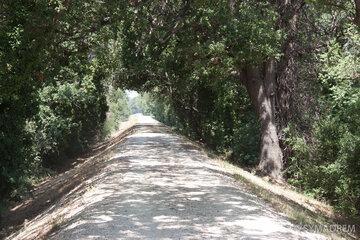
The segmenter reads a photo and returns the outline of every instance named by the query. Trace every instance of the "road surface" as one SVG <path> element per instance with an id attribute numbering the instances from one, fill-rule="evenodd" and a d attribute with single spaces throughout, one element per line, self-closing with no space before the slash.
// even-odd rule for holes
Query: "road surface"
<path id="1" fill-rule="evenodd" d="M 140 126 L 137 131 L 116 147 L 113 157 L 108 161 L 107 166 L 101 171 L 86 198 L 89 203 L 82 211 L 76 214 L 71 220 L 61 224 L 56 231 L 48 237 L 52 239 L 192 239 L 327 239 L 317 234 L 301 231 L 299 226 L 295 226 L 254 195 L 250 194 L 231 178 L 225 175 L 217 164 L 207 157 L 205 153 L 184 138 L 173 133 L 167 128 L 159 124 L 150 117 L 138 116 Z"/>

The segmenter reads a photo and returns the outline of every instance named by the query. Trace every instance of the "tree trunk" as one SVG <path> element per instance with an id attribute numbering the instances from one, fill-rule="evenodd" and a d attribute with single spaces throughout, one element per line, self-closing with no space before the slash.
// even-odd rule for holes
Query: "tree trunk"
<path id="1" fill-rule="evenodd" d="M 292 94 L 294 90 L 298 75 L 297 62 L 298 55 L 297 46 L 298 40 L 297 38 L 300 12 L 305 0 L 277 0 L 277 10 L 279 14 L 278 24 L 278 28 L 282 29 L 288 34 L 282 46 L 283 57 L 280 60 L 277 72 L 276 97 L 277 121 L 280 132 L 286 127 L 293 116 L 292 107 Z"/>
<path id="2" fill-rule="evenodd" d="M 291 155 L 290 149 L 285 142 L 284 134 L 283 130 L 287 127 L 296 114 L 299 114 L 297 107 L 294 104 L 294 97 L 296 87 L 299 81 L 298 78 L 298 66 L 297 62 L 299 54 L 298 53 L 298 33 L 300 13 L 305 3 L 305 0 L 276 0 L 275 3 L 279 16 L 277 28 L 282 29 L 287 35 L 282 47 L 283 56 L 278 63 L 276 75 L 275 97 L 276 119 L 277 128 L 280 145 L 283 151 L 283 161 L 285 165 Z"/>
<path id="3" fill-rule="evenodd" d="M 244 83 L 253 105 L 257 112 L 261 128 L 260 162 L 258 166 L 258 169 L 262 174 L 267 175 L 275 179 L 280 179 L 282 176 L 281 172 L 283 163 L 282 162 L 282 152 L 279 143 L 275 121 L 273 89 L 274 88 L 275 74 L 275 60 L 269 60 L 266 64 L 264 68 L 254 67 L 248 67 L 245 71 L 245 76 Z"/>
<path id="4" fill-rule="evenodd" d="M 354 23 L 358 26 L 360 27 L 360 0 L 354 0 L 355 4 L 355 14 Z"/>

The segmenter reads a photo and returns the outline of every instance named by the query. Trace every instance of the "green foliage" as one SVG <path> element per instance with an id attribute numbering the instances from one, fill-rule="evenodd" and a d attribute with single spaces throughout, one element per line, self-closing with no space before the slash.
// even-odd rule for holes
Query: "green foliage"
<path id="1" fill-rule="evenodd" d="M 290 181 L 312 195 L 329 200 L 340 210 L 352 214 L 357 214 L 360 210 L 360 163 L 359 159 L 360 153 L 360 71 L 359 59 L 360 55 L 360 39 L 357 30 L 349 25 L 341 42 L 334 40 L 330 41 L 327 50 L 319 56 L 322 66 L 319 78 L 322 88 L 322 104 L 326 107 L 321 119 L 313 126 L 313 139 L 309 142 L 299 136 L 294 129 L 290 131 L 288 140 L 294 152 L 287 170 L 291 177 Z"/>
<path id="2" fill-rule="evenodd" d="M 176 3 L 166 4 L 161 8 L 154 2 L 130 9 L 122 32 L 124 40 L 122 55 L 125 70 L 124 81 L 131 87 L 142 89 L 151 93 L 148 109 L 158 120 L 175 127 L 184 134 L 206 143 L 219 152 L 231 152 L 233 157 L 239 164 L 252 165 L 256 163 L 259 143 L 259 127 L 245 90 L 241 85 L 236 71 L 244 65 L 259 64 L 269 57 L 278 57 L 282 36 L 281 31 L 275 28 L 277 16 L 272 6 L 266 2 L 246 1 L 234 5 L 232 11 L 228 6 L 228 2 L 217 2 L 201 1 L 188 5 L 176 1 Z M 310 88 L 315 93 L 311 103 L 300 103 L 303 109 L 297 113 L 299 119 L 293 121 L 297 126 L 289 126 L 287 143 L 291 149 L 291 158 L 286 164 L 286 173 L 290 182 L 316 197 L 329 200 L 340 209 L 352 213 L 359 211 L 358 164 L 356 158 L 358 154 L 359 120 L 359 93 L 358 34 L 355 28 L 344 25 L 348 15 L 342 8 L 348 7 L 346 3 L 341 5 L 336 16 L 331 9 L 310 5 L 306 12 L 313 17 L 315 27 L 319 29 L 314 35 L 308 32 L 310 25 L 304 21 L 302 37 L 316 36 L 315 43 L 307 42 L 302 44 L 311 48 L 316 44 L 329 43 L 328 50 L 319 50 L 314 58 L 312 54 L 307 55 L 313 62 L 299 66 L 302 77 L 306 83 L 299 87 L 296 100 L 303 101 L 303 97 Z M 342 35 L 337 31 L 332 32 L 334 18 L 344 30 Z M 159 14 L 160 9 L 165 9 L 166 14 Z M 183 13 L 182 9 L 188 9 L 188 13 Z M 316 75 L 308 70 L 320 73 Z M 316 92 L 320 85 L 321 91 Z"/>
<path id="3" fill-rule="evenodd" d="M 0 195 L 8 193 L 17 186 L 25 186 L 25 179 L 30 176 L 33 165 L 34 154 L 30 136 L 26 130 L 27 119 L 35 114 L 37 110 L 36 88 L 40 85 L 37 76 L 38 69 L 44 62 L 42 56 L 45 50 L 39 46 L 43 44 L 46 46 L 47 36 L 40 32 L 32 31 L 40 20 L 47 21 L 49 16 L 40 16 L 41 9 L 48 9 L 42 2 L 35 6 L 32 4 L 25 4 L 20 1 L 3 1 L 0 5 L 0 116 L 0 153 L 1 157 L 0 164 Z M 28 19 L 32 19 L 31 23 Z"/>
<path id="4" fill-rule="evenodd" d="M 299 20 L 299 32 L 290 38 L 300 38 L 288 49 L 281 49 L 287 34 L 281 30 L 286 21 L 280 21 L 279 6 L 272 1 L 234 1 L 232 6 L 228 0 L 214 1 L 205 0 L 197 1 L 117 1 L 113 0 L 91 1 L 4 0 L 0 4 L 0 190 L 1 197 L 25 188 L 30 178 L 37 175 L 42 163 L 50 167 L 60 163 L 62 159 L 76 154 L 87 148 L 103 128 L 106 135 L 116 129 L 121 121 L 132 112 L 151 113 L 159 120 L 206 144 L 221 153 L 230 153 L 231 158 L 239 164 L 251 166 L 257 163 L 260 140 L 259 125 L 243 84 L 243 70 L 251 66 L 262 66 L 270 58 L 278 59 L 284 54 L 301 55 L 301 62 L 289 60 L 298 70 L 300 76 L 292 94 L 299 103 L 289 103 L 294 118 L 287 130 L 287 141 L 291 156 L 285 170 L 290 182 L 312 195 L 329 200 L 341 210 L 354 214 L 360 212 L 360 152 L 360 89 L 360 35 L 357 28 L 349 24 L 353 13 L 353 2 L 349 0 L 337 1 L 336 5 L 324 0 L 310 0 L 299 10 L 299 14 L 290 25 Z M 148 93 L 128 101 L 122 87 Z M 283 96 L 275 86 L 274 99 Z M 277 67 L 277 78 L 284 66 Z M 289 8 L 298 6 L 289 2 Z"/>
<path id="5" fill-rule="evenodd" d="M 108 43 L 116 30 L 109 27 L 111 18 L 112 23 L 118 23 L 116 15 L 120 9 L 114 6 L 114 2 L 84 1 L 47 1 L 43 0 L 17 1 L 5 0 L 0 3 L 0 152 L 1 156 L 0 165 L 0 194 L 2 198 L 19 189 L 25 188 L 32 177 L 39 173 L 39 163 L 57 162 L 58 158 L 72 155 L 88 146 L 94 138 L 105 119 L 106 103 L 105 92 L 103 88 L 104 82 L 109 80 L 116 63 L 109 61 L 110 54 L 102 55 L 111 52 L 112 47 Z M 112 8 L 111 12 L 107 12 L 108 8 Z"/>
<path id="6" fill-rule="evenodd" d="M 104 125 L 103 134 L 106 136 L 117 130 L 121 122 L 126 120 L 129 116 L 131 112 L 129 106 L 129 102 L 125 92 L 123 90 L 110 87 L 109 91 L 107 95 L 107 103 L 109 107 L 108 113 L 107 114 L 107 118 Z"/>
<path id="7" fill-rule="evenodd" d="M 132 114 L 143 113 L 145 111 L 144 106 L 145 102 L 144 101 L 145 99 L 141 96 L 137 95 L 139 96 L 134 97 L 129 99 L 129 107 Z"/>
<path id="8" fill-rule="evenodd" d="M 186 132 L 185 128 L 181 125 L 183 124 L 174 111 L 174 110 L 170 104 L 169 99 L 156 97 L 156 95 L 155 91 L 151 93 L 144 93 L 139 96 L 140 100 L 139 100 L 141 108 L 143 109 L 143 114 L 151 115 L 156 119 L 161 122 L 169 126 L 171 126 L 175 127 L 182 132 Z"/>
<path id="9" fill-rule="evenodd" d="M 230 83 L 214 88 L 210 95 L 206 94 L 200 94 L 196 96 L 198 104 L 190 107 L 197 109 L 201 109 L 201 111 L 189 111 L 184 113 L 172 99 L 168 99 L 164 96 L 160 96 L 155 91 L 149 94 L 142 95 L 142 99 L 146 99 L 145 112 L 152 115 L 158 120 L 170 126 L 172 126 L 182 133 L 187 135 L 192 138 L 204 142 L 215 150 L 220 153 L 227 153 L 232 160 L 241 165 L 252 166 L 256 164 L 258 160 L 258 151 L 260 138 L 257 120 L 249 101 L 242 88 L 233 84 Z M 189 119 L 194 115 L 194 123 Z"/>
<path id="10" fill-rule="evenodd" d="M 257 1 L 243 1 L 235 4 L 233 9 L 229 8 L 228 1 L 199 1 L 193 2 L 173 1 L 168 3 L 150 2 L 129 9 L 122 28 L 122 38 L 123 44 L 121 54 L 125 70 L 122 80 L 128 87 L 147 91 L 151 94 L 148 109 L 157 119 L 169 125 L 176 126 L 178 130 L 192 138 L 205 142 L 211 147 L 220 152 L 231 152 L 232 158 L 240 163 L 253 165 L 257 162 L 257 158 L 260 138 L 258 124 L 245 89 L 241 84 L 236 72 L 240 66 L 251 64 L 258 64 L 268 57 L 277 57 L 281 42 L 281 31 L 274 29 L 277 15 L 273 6 L 266 2 L 261 3 Z"/>
<path id="11" fill-rule="evenodd" d="M 259 63 L 269 56 L 278 56 L 281 40 L 281 32 L 275 29 L 276 14 L 271 4 L 254 1 L 244 1 L 236 5 L 232 13 L 228 6 L 228 1 L 197 1 L 193 3 L 180 1 L 172 1 L 165 4 L 158 2 L 149 2 L 133 8 L 129 8 L 122 28 L 122 38 L 123 43 L 121 54 L 123 63 L 126 70 L 122 80 L 128 84 L 128 88 L 150 90 L 156 86 L 163 94 L 165 90 L 170 93 L 170 88 L 188 90 L 192 87 L 210 82 L 221 81 L 240 65 Z"/>
<path id="12" fill-rule="evenodd" d="M 102 125 L 105 118 L 105 113 L 107 109 L 104 93 L 102 89 L 98 89 L 94 83 L 92 76 L 87 76 L 80 80 L 71 79 L 75 82 L 65 82 L 47 86 L 41 89 L 39 93 L 40 101 L 39 113 L 35 117 L 36 130 L 35 133 L 35 144 L 39 153 L 46 162 L 56 163 L 55 160 L 71 156 L 82 151 L 87 148 Z"/>

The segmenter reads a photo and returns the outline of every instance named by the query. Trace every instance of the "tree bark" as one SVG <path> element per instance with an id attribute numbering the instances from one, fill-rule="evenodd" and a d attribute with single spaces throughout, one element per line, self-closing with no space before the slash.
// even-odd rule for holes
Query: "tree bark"
<path id="1" fill-rule="evenodd" d="M 360 0 L 354 0 L 355 4 L 355 14 L 354 23 L 358 26 L 360 27 Z"/>
<path id="2" fill-rule="evenodd" d="M 277 71 L 276 90 L 276 104 L 278 129 L 280 133 L 286 127 L 293 116 L 292 97 L 298 75 L 297 62 L 298 55 L 297 46 L 297 38 L 300 12 L 305 0 L 278 0 L 276 4 L 279 16 L 278 23 L 278 28 L 283 29 L 287 35 L 282 47 L 283 56 L 279 62 Z"/>
<path id="3" fill-rule="evenodd" d="M 272 59 L 267 61 L 264 67 L 248 67 L 245 71 L 245 79 L 244 83 L 250 97 L 251 101 L 257 112 L 261 128 L 260 162 L 258 168 L 261 174 L 267 175 L 275 179 L 280 179 L 282 176 L 281 172 L 283 164 L 282 161 L 282 153 L 279 142 L 275 120 L 274 103 L 274 97 L 275 67 L 275 61 Z"/>
<path id="4" fill-rule="evenodd" d="M 283 131 L 294 118 L 295 115 L 299 113 L 297 107 L 294 103 L 294 94 L 296 94 L 295 90 L 298 83 L 298 66 L 297 61 L 299 56 L 298 37 L 299 21 L 302 8 L 305 4 L 305 0 L 276 0 L 274 3 L 277 9 L 279 16 L 277 24 L 277 28 L 282 29 L 286 34 L 282 47 L 282 51 L 283 55 L 279 61 L 278 61 L 276 73 L 275 96 L 276 121 L 278 134 L 280 145 L 283 151 L 283 161 L 285 166 L 291 154 L 290 149 L 285 142 L 284 133 Z"/>

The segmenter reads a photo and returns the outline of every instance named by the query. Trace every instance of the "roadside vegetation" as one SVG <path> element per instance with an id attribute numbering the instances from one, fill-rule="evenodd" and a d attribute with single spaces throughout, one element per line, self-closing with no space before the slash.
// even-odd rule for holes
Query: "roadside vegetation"
<path id="1" fill-rule="evenodd" d="M 201 141 L 219 153 L 226 154 L 231 161 L 277 181 L 286 181 L 307 194 L 330 203 L 341 213 L 358 217 L 360 212 L 360 1 L 353 0 L 236 1 L 232 0 L 212 1 L 175 0 L 171 1 L 95 1 L 43 0 L 19 1 L 5 0 L 0 3 L 0 192 L 2 198 L 19 200 L 23 193 L 31 189 L 32 183 L 64 161 L 86 150 L 93 143 L 115 130 L 121 121 L 131 113 L 144 111 L 194 139 Z M 132 89 L 144 94 L 129 100 L 123 89 Z"/>
<path id="2" fill-rule="evenodd" d="M 85 151 L 103 136 L 116 129 L 119 122 L 129 115 L 126 96 L 123 90 L 113 89 L 114 70 L 118 67 L 119 62 L 115 56 L 120 47 L 112 40 L 115 33 L 104 23 L 103 14 L 108 11 L 99 3 L 86 4 L 82 2 L 56 1 L 1 1 L 0 6 L 0 144 L 0 201 L 5 199 L 18 200 L 31 189 L 32 184 L 55 171 L 66 161 Z"/>

